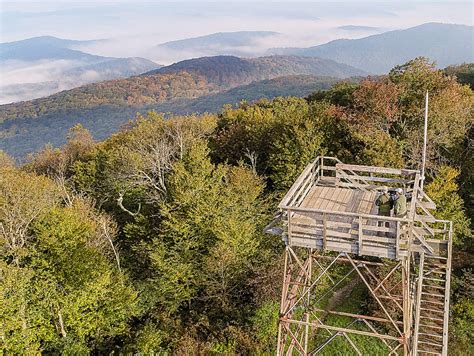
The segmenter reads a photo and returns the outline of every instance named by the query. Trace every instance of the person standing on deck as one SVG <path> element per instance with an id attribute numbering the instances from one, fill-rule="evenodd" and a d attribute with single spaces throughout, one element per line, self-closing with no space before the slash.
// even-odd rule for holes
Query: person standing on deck
<path id="1" fill-rule="evenodd" d="M 392 207 L 392 201 L 388 192 L 388 188 L 384 186 L 383 188 L 382 186 L 382 192 L 378 197 L 375 202 L 375 203 L 378 207 L 378 215 L 381 216 L 390 216 L 391 211 Z M 379 227 L 384 227 L 389 228 L 389 221 L 379 221 L 378 224 Z M 387 234 L 383 234 L 381 235 L 385 235 Z"/>
<path id="2" fill-rule="evenodd" d="M 403 217 L 406 215 L 407 211 L 407 201 L 402 189 L 403 188 L 396 188 L 395 192 L 394 203 L 394 216 L 397 217 Z"/>

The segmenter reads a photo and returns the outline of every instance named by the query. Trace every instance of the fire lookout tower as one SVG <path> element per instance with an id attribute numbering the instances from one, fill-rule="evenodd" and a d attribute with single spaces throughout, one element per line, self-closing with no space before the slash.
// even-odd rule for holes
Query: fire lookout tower
<path id="1" fill-rule="evenodd" d="M 363 338 L 376 338 L 388 355 L 447 355 L 452 236 L 452 222 L 434 218 L 431 212 L 436 206 L 420 187 L 421 179 L 419 170 L 400 169 L 344 164 L 336 158 L 321 156 L 307 166 L 279 204 L 279 212 L 264 231 L 280 236 L 286 245 L 283 284 L 279 318 L 277 355 L 312 355 L 321 352 L 335 340 L 342 340 L 355 354 L 362 355 L 359 340 Z M 402 217 L 378 216 L 375 201 L 383 185 L 390 189 L 401 188 L 408 200 L 406 216 Z M 338 309 L 330 300 L 339 292 L 339 299 L 350 298 L 350 284 L 364 287 L 372 305 L 370 315 L 357 314 Z M 330 322 L 338 317 L 339 323 Z"/>

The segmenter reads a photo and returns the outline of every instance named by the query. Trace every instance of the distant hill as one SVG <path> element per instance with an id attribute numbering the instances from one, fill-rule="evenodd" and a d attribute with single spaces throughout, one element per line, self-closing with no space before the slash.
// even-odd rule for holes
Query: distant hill
<path id="1" fill-rule="evenodd" d="M 380 74 L 385 73 L 396 65 L 402 63 L 419 56 L 423 56 L 435 61 L 439 67 L 445 67 L 449 65 L 474 61 L 474 45 L 473 36 L 474 26 L 434 23 L 428 23 L 418 26 L 403 30 L 391 31 L 355 40 L 344 39 L 336 40 L 322 45 L 306 48 L 284 48 L 270 50 L 268 53 L 305 56 L 315 56 L 334 60 L 338 62 L 353 66 L 374 74 Z"/>
<path id="2" fill-rule="evenodd" d="M 210 81 L 220 86 L 229 87 L 240 85 L 281 76 L 303 74 L 310 75 L 327 76 L 339 78 L 345 78 L 353 76 L 362 76 L 368 73 L 344 64 L 341 64 L 331 60 L 312 57 L 286 56 L 272 56 L 253 58 L 240 58 L 232 56 L 216 56 L 214 57 L 205 57 L 183 61 L 143 74 L 147 75 L 159 73 L 175 73 L 183 71 L 205 76 Z"/>
<path id="3" fill-rule="evenodd" d="M 270 31 L 240 31 L 238 32 L 221 32 L 208 35 L 185 39 L 172 41 L 158 45 L 158 47 L 176 50 L 203 50 L 223 48 L 235 48 L 247 46 L 254 41 L 268 37 L 279 35 L 279 33 Z"/>
<path id="4" fill-rule="evenodd" d="M 163 56 L 179 59 L 194 57 L 224 55 L 232 55 L 245 57 L 259 55 L 263 54 L 268 47 L 265 43 L 268 39 L 280 35 L 276 32 L 266 31 L 240 31 L 236 32 L 222 32 L 186 39 L 172 41 L 160 44 L 150 50 L 149 55 L 152 58 Z"/>
<path id="5" fill-rule="evenodd" d="M 43 98 L 0 106 L 0 122 L 11 119 L 26 118 L 40 118 L 46 115 L 63 112 L 73 109 L 79 110 L 104 105 L 118 105 L 136 107 L 145 105 L 161 103 L 179 97 L 192 98 L 218 91 L 218 87 L 209 82 L 203 77 L 185 72 L 180 73 L 160 74 L 145 76 L 139 76 L 90 84 L 62 92 Z"/>
<path id="6" fill-rule="evenodd" d="M 20 41 L 0 44 L 0 62 L 2 66 L 2 75 L 8 79 L 1 83 L 0 92 L 0 103 L 5 103 L 28 100 L 46 96 L 60 91 L 74 88 L 88 83 L 127 77 L 140 74 L 162 66 L 143 58 L 113 58 L 93 55 L 72 49 L 76 46 L 93 43 L 98 41 L 77 41 L 61 39 L 49 36 L 43 36 Z M 34 83 L 28 81 L 32 73 L 35 79 Z M 38 75 L 42 77 L 43 81 L 37 79 Z"/>
<path id="7" fill-rule="evenodd" d="M 308 75 L 291 75 L 271 79 L 253 82 L 250 84 L 239 86 L 219 93 L 207 95 L 196 99 L 182 99 L 164 103 L 157 106 L 152 107 L 153 110 L 164 112 L 171 112 L 175 114 L 188 114 L 193 113 L 216 112 L 220 111 L 225 104 L 234 105 L 238 104 L 242 101 L 252 102 L 264 98 L 271 99 L 280 96 L 288 96 L 305 97 L 316 91 L 329 89 L 335 84 L 341 80 L 337 78 Z M 350 78 L 349 81 L 358 81 L 358 78 Z"/>
<path id="8" fill-rule="evenodd" d="M 338 80 L 344 78 L 363 75 L 362 71 L 332 61 L 309 57 L 277 56 L 249 59 L 226 56 L 218 56 L 185 61 L 138 76 L 90 84 L 55 94 L 45 98 L 0 106 L 0 148 L 19 156 L 38 149 L 47 142 L 57 145 L 62 143 L 67 129 L 79 122 L 90 128 L 96 137 L 104 138 L 137 113 L 153 109 L 166 112 L 183 113 L 219 110 L 223 104 L 281 95 L 305 95 L 315 90 L 328 88 Z M 313 77 L 293 76 L 303 74 Z M 287 77 L 270 80 L 282 76 Z"/>
<path id="9" fill-rule="evenodd" d="M 50 36 L 42 36 L 23 40 L 5 43 L 0 43 L 0 61 L 3 62 L 15 60 L 16 61 L 24 61 L 53 60 L 74 60 L 92 63 L 100 62 L 108 59 L 108 57 L 96 56 L 72 49 L 72 47 L 96 42 L 97 41 L 77 41 L 57 38 Z"/>

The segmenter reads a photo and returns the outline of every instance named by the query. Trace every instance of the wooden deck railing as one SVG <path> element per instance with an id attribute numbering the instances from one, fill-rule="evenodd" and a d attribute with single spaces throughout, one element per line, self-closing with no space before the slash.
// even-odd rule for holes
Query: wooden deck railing
<path id="1" fill-rule="evenodd" d="M 284 214 L 283 218 L 286 222 L 286 231 L 289 244 L 326 250 L 345 252 L 382 257 L 395 258 L 402 254 L 408 246 L 407 227 L 411 220 L 405 218 L 385 217 L 366 214 L 328 211 L 316 209 L 283 206 Z"/>
<path id="2" fill-rule="evenodd" d="M 420 174 L 417 170 L 351 165 L 343 163 L 334 157 L 320 156 L 305 168 L 278 206 L 281 212 L 278 219 L 284 222 L 282 232 L 286 234 L 289 244 L 382 257 L 397 258 L 405 254 L 408 248 L 412 245 L 429 253 L 434 253 L 433 243 L 449 239 L 451 235 L 450 221 L 434 219 L 429 210 L 436 207 L 433 201 L 419 188 Z M 403 217 L 389 217 L 367 214 L 322 210 L 300 207 L 313 186 L 329 181 L 340 187 L 364 190 L 379 190 L 385 185 L 393 188 L 401 186 L 410 198 L 407 215 Z"/>
<path id="3" fill-rule="evenodd" d="M 342 252 L 348 252 L 363 255 L 383 257 L 397 259 L 407 255 L 408 249 L 416 249 L 437 255 L 440 249 L 446 249 L 438 244 L 444 241 L 447 243 L 451 235 L 451 226 L 449 221 L 441 220 L 436 220 L 436 224 L 443 225 L 432 229 L 432 236 L 427 236 L 426 227 L 420 225 L 407 217 L 403 218 L 381 216 L 357 213 L 328 211 L 324 210 L 283 206 L 282 218 L 285 223 L 287 240 L 288 244 L 311 248 Z"/>
<path id="4" fill-rule="evenodd" d="M 299 206 L 309 191 L 313 186 L 317 184 L 321 176 L 322 170 L 319 164 L 319 158 L 306 167 L 286 194 L 279 205 L 280 209 L 283 206 Z"/>

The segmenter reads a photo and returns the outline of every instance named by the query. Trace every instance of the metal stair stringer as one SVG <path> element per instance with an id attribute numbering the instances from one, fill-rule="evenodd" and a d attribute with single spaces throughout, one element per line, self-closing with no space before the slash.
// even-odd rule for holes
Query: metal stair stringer
<path id="1" fill-rule="evenodd" d="M 431 255 L 424 252 L 419 253 L 418 276 L 415 305 L 413 339 L 413 355 L 447 355 L 449 306 L 451 264 L 451 255 L 452 243 L 450 238 L 447 242 L 447 252 L 444 256 L 436 255 Z"/>

